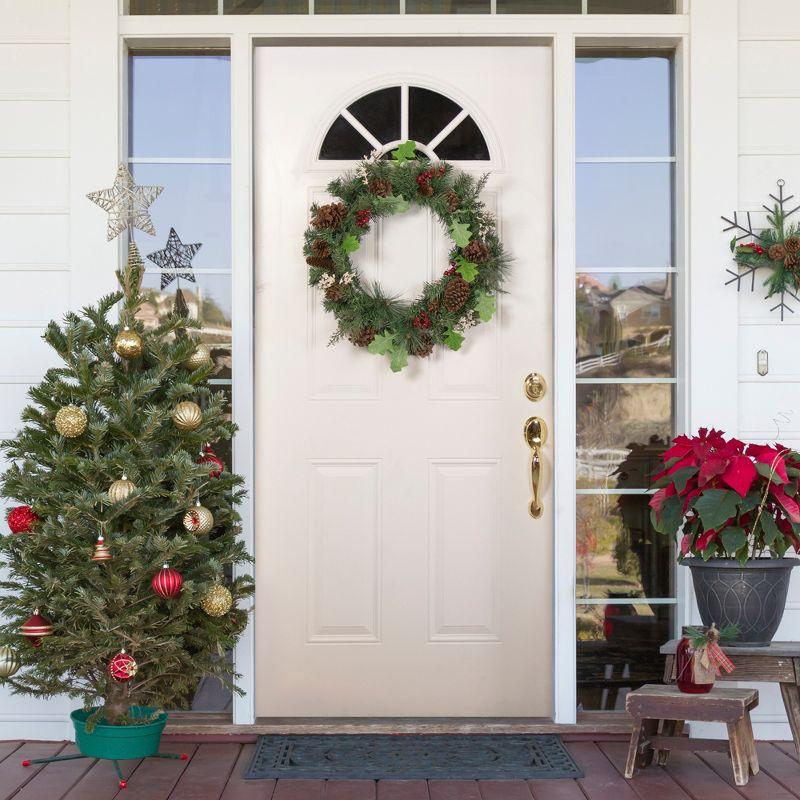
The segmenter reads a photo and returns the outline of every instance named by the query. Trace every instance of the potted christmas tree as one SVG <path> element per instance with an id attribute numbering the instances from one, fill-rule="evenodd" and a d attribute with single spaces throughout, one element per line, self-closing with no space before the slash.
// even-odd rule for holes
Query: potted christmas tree
<path id="1" fill-rule="evenodd" d="M 51 321 L 43 336 L 62 361 L 28 392 L 32 402 L 22 413 L 23 426 L 16 437 L 2 443 L 11 465 L 2 477 L 2 494 L 15 503 L 7 518 L 10 534 L 0 537 L 0 558 L 8 569 L 0 588 L 0 679 L 16 693 L 42 697 L 65 694 L 83 702 L 72 715 L 78 747 L 83 755 L 116 759 L 155 756 L 168 709 L 182 706 L 202 677 L 212 676 L 237 692 L 227 655 L 246 626 L 247 613 L 235 603 L 253 593 L 250 576 L 231 577 L 234 566 L 251 560 L 238 536 L 243 479 L 228 470 L 209 445 L 232 437 L 235 428 L 225 417 L 226 397 L 209 385 L 213 362 L 177 292 L 176 309 L 149 331 L 136 317 L 142 301 L 143 264 L 132 238 L 127 263 L 118 273 L 120 289 L 79 313 L 67 313 L 62 327 Z M 137 186 L 122 164 L 113 188 L 89 196 L 109 212 L 109 238 L 135 226 L 154 233 L 147 209 L 161 188 Z"/>
<path id="2" fill-rule="evenodd" d="M 782 619 L 791 571 L 800 561 L 785 554 L 800 544 L 800 510 L 798 492 L 800 484 L 800 454 L 786 447 L 749 444 L 726 438 L 721 431 L 701 429 L 697 436 L 678 436 L 663 455 L 664 469 L 653 477 L 656 491 L 650 502 L 652 523 L 656 530 L 674 537 L 681 530 L 680 561 L 690 567 L 701 618 L 705 626 L 734 627 L 740 632 L 732 646 L 764 646 L 770 643 Z"/>

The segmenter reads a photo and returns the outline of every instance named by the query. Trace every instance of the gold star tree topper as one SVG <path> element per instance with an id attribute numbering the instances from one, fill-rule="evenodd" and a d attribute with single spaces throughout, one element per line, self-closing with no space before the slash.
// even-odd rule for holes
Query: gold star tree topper
<path id="1" fill-rule="evenodd" d="M 120 162 L 114 183 L 110 188 L 88 193 L 88 198 L 108 213 L 107 240 L 110 241 L 126 229 L 137 228 L 151 235 L 156 233 L 148 209 L 164 189 L 160 186 L 139 186 L 135 184 L 133 177 L 125 164 Z"/>

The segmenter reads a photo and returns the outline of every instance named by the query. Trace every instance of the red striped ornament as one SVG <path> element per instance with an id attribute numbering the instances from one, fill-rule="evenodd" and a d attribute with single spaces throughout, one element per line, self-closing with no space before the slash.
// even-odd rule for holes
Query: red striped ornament
<path id="1" fill-rule="evenodd" d="M 39 613 L 38 607 L 32 616 L 27 619 L 20 629 L 21 634 L 27 638 L 33 647 L 40 647 L 42 638 L 53 634 L 53 627 L 50 621 Z"/>
<path id="2" fill-rule="evenodd" d="M 151 586 L 156 594 L 165 599 L 171 599 L 177 597 L 181 590 L 183 579 L 180 573 L 176 570 L 171 568 L 165 563 L 162 568 L 152 579 Z"/>
<path id="3" fill-rule="evenodd" d="M 210 445 L 206 444 L 197 461 L 198 464 L 206 464 L 209 468 L 209 478 L 219 478 L 224 469 L 224 463 L 214 452 Z"/>

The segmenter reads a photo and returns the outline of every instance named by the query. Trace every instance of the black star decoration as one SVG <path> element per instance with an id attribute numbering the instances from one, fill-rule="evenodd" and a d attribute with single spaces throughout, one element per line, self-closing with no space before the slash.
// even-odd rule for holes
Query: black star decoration
<path id="1" fill-rule="evenodd" d="M 192 270 L 192 260 L 198 250 L 202 247 L 202 243 L 186 244 L 182 243 L 175 230 L 171 228 L 165 248 L 148 255 L 147 258 L 162 269 L 177 270 L 171 273 L 161 273 L 161 289 L 166 288 L 175 278 L 182 278 L 188 281 L 196 282 L 195 275 L 191 272 L 176 272 L 179 270 Z"/>

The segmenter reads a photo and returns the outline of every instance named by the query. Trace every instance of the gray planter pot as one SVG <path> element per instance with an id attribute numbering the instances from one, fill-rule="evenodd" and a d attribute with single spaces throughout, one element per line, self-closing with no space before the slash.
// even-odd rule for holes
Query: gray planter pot
<path id="1" fill-rule="evenodd" d="M 771 559 L 767 558 L 750 560 L 743 566 L 734 559 L 711 559 L 707 561 L 697 558 L 683 559 L 682 564 L 690 567 L 700 615 L 704 625 L 709 626 L 714 623 L 720 628 L 730 624 L 739 625 L 740 635 L 727 646 L 768 646 L 778 629 L 785 607 L 791 571 L 800 561 L 794 558 Z"/>

